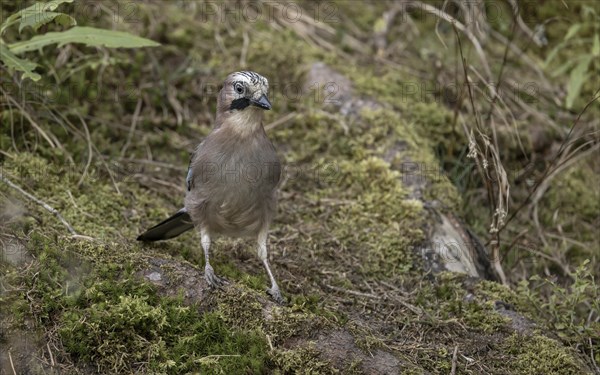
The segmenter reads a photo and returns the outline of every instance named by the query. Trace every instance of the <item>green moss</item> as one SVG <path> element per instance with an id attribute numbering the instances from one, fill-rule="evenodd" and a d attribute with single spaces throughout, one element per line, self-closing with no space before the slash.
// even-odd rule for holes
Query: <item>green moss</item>
<path id="1" fill-rule="evenodd" d="M 122 227 L 115 225 L 106 225 L 106 223 L 118 223 L 127 221 L 132 224 L 140 223 L 140 217 L 131 214 L 138 204 L 141 207 L 147 206 L 156 207 L 151 196 L 145 191 L 128 186 L 124 193 L 119 194 L 117 190 L 120 183 L 114 184 L 109 179 L 103 178 L 93 169 L 90 175 L 82 179 L 83 169 L 71 164 L 62 157 L 50 158 L 46 159 L 29 153 L 11 153 L 3 166 L 3 173 L 9 178 L 23 186 L 27 186 L 28 190 L 36 192 L 36 197 L 46 202 L 59 211 L 78 233 L 100 240 L 113 240 L 118 236 L 134 237 L 137 229 L 133 226 Z M 46 211 L 41 210 L 49 225 L 59 229 L 58 221 Z M 27 200 L 28 205 L 33 209 L 39 209 L 39 206 Z M 162 207 L 163 216 L 168 211 Z M 99 246 L 95 244 L 88 246 Z"/>
<path id="2" fill-rule="evenodd" d="M 263 371 L 267 354 L 267 345 L 264 335 L 258 330 L 250 328 L 233 328 L 219 311 L 200 313 L 195 306 L 181 306 L 181 300 L 159 297 L 146 285 L 128 279 L 121 282 L 102 281 L 89 286 L 84 295 L 75 302 L 76 308 L 72 308 L 60 318 L 60 334 L 66 349 L 74 358 L 94 363 L 102 371 L 118 372 L 129 371 L 140 367 L 171 373 L 180 373 L 184 371 L 210 371 L 214 373 L 242 373 Z"/>
<path id="3" fill-rule="evenodd" d="M 242 287 L 223 290 L 219 292 L 217 305 L 224 319 L 233 326 L 245 327 L 262 327 L 264 319 L 263 312 L 263 305 L 257 300 L 258 294 L 254 291 L 248 290 L 247 288 Z"/>
<path id="4" fill-rule="evenodd" d="M 447 129 L 450 125 L 443 119 L 447 119 L 445 110 L 437 108 L 431 108 L 416 116 L 417 120 L 410 120 L 411 115 L 406 119 L 395 111 L 386 109 L 374 111 L 364 110 L 362 115 L 371 127 L 377 129 L 387 129 L 386 134 L 381 134 L 381 141 L 386 142 L 380 147 L 380 151 L 394 148 L 393 141 L 399 139 L 403 141 L 403 149 L 392 162 L 392 167 L 402 172 L 401 179 L 407 182 L 414 178 L 420 181 L 427 181 L 423 193 L 424 198 L 429 201 L 436 200 L 441 202 L 448 208 L 455 209 L 461 205 L 461 199 L 456 188 L 450 181 L 440 162 L 433 152 L 436 146 L 435 139 L 425 135 L 432 131 L 426 127 L 433 123 L 433 128 L 438 124 Z M 428 107 L 432 105 L 420 105 Z"/>
<path id="5" fill-rule="evenodd" d="M 413 255 L 410 246 L 422 239 L 422 233 L 419 225 L 422 215 L 421 202 L 405 199 L 406 194 L 401 184 L 399 173 L 392 171 L 387 163 L 378 158 L 372 157 L 357 163 L 345 162 L 339 163 L 340 174 L 332 189 L 343 194 L 336 194 L 337 199 L 354 199 L 353 204 L 340 206 L 332 215 L 330 219 L 331 228 L 336 237 L 343 241 L 351 249 L 361 247 L 363 250 L 361 255 L 366 259 L 363 265 L 366 272 L 387 274 L 396 273 L 405 273 L 411 268 Z"/>
<path id="6" fill-rule="evenodd" d="M 462 311 L 459 303 L 455 308 L 454 313 L 464 318 L 464 320 L 468 325 L 470 327 L 481 330 L 485 333 L 492 333 L 500 331 L 508 325 L 511 320 L 500 315 L 494 308 L 495 303 L 491 300 L 490 302 L 484 303 L 478 302 L 468 303 L 464 305 L 464 311 Z"/>
<path id="7" fill-rule="evenodd" d="M 358 324 L 354 322 L 351 322 L 345 326 L 352 334 L 355 338 L 355 343 L 357 347 L 362 349 L 365 353 L 372 353 L 374 350 L 386 347 L 383 339 L 375 334 L 372 330 L 367 327 Z"/>
<path id="8" fill-rule="evenodd" d="M 454 127 L 451 113 L 442 106 L 425 98 L 420 85 L 396 70 L 375 71 L 367 66 L 348 64 L 340 64 L 339 60 L 334 59 L 329 61 L 334 67 L 351 79 L 357 95 L 370 97 L 391 107 L 376 110 L 364 109 L 360 112 L 361 120 L 352 124 L 345 130 L 340 121 L 331 117 L 310 113 L 313 117 L 304 118 L 300 126 L 304 126 L 303 141 L 309 148 L 303 155 L 314 155 L 318 153 L 325 153 L 330 156 L 338 155 L 347 159 L 361 160 L 372 155 L 381 157 L 398 146 L 394 143 L 399 139 L 403 141 L 402 149 L 392 162 L 392 168 L 408 174 L 418 174 L 418 177 L 429 181 L 423 194 L 427 200 L 439 200 L 452 209 L 460 207 L 461 201 L 457 191 L 443 170 L 443 165 L 436 153 L 445 155 L 454 153 L 457 144 L 465 148 L 467 143 L 461 130 Z M 304 137 L 309 137 L 308 142 Z"/>
<path id="9" fill-rule="evenodd" d="M 295 337 L 311 337 L 317 332 L 321 332 L 327 329 L 333 328 L 335 324 L 318 315 L 304 312 L 292 311 L 285 309 L 279 309 L 272 311 L 273 317 L 267 321 L 267 330 L 274 344 L 280 344 Z"/>
<path id="10" fill-rule="evenodd" d="M 280 370 L 273 373 L 278 374 L 286 374 L 288 373 L 312 375 L 323 374 L 337 374 L 339 371 L 334 370 L 330 364 L 319 357 L 319 351 L 312 345 L 308 345 L 297 348 L 288 350 L 277 349 L 273 355 L 273 361 Z"/>
<path id="11" fill-rule="evenodd" d="M 348 322 L 348 318 L 343 311 L 330 309 L 327 305 L 327 301 L 323 296 L 316 294 L 304 294 L 300 295 L 293 295 L 290 302 L 292 312 L 302 312 L 311 316 L 317 316 L 324 321 L 339 325 L 343 325 Z"/>
<path id="12" fill-rule="evenodd" d="M 522 336 L 515 334 L 507 339 L 502 345 L 507 352 L 515 357 L 513 360 L 509 361 L 511 372 L 527 375 L 532 374 L 565 375 L 586 373 L 581 364 L 576 360 L 572 351 L 564 347 L 554 340 L 547 337 L 538 335 L 530 336 Z"/>
<path id="13" fill-rule="evenodd" d="M 501 283 L 485 280 L 480 280 L 475 286 L 474 293 L 487 303 L 500 301 L 511 306 L 519 313 L 533 320 L 537 315 L 534 307 L 529 299 L 532 296 L 527 295 L 524 288 L 519 287 L 512 289 L 505 285 L 499 284 Z M 543 323 L 543 321 L 538 320 L 539 323 Z"/>
<path id="14" fill-rule="evenodd" d="M 472 298 L 467 299 L 467 293 L 463 285 L 464 275 L 449 273 L 443 273 L 438 276 L 438 282 L 432 285 L 425 286 L 419 293 L 417 300 L 420 306 L 425 308 L 432 314 L 442 321 L 446 321 L 457 319 L 471 329 L 479 331 L 488 334 L 504 330 L 508 324 L 509 320 L 498 313 L 494 307 L 495 300 L 487 300 L 484 295 L 475 294 Z"/>
<path id="15" fill-rule="evenodd" d="M 360 246 L 365 250 L 357 253 L 364 258 L 363 267 L 364 272 L 389 274 L 407 272 L 414 260 L 410 247 L 422 239 L 421 224 L 423 217 L 421 204 L 415 200 L 407 199 L 408 191 L 403 187 L 402 180 L 407 177 L 393 169 L 403 170 L 403 161 L 410 160 L 425 167 L 424 173 L 430 173 L 432 164 L 438 165 L 433 155 L 427 152 L 428 145 L 421 142 L 415 131 L 392 110 L 363 110 L 361 116 L 362 120 L 345 130 L 338 118 L 324 115 L 317 111 L 310 111 L 296 122 L 294 131 L 288 129 L 275 133 L 281 143 L 290 145 L 292 152 L 287 154 L 288 162 L 312 163 L 309 177 L 302 175 L 289 182 L 291 189 L 304 191 L 311 199 L 321 204 L 303 215 L 304 221 L 324 214 L 328 216 L 329 236 L 341 242 L 341 246 L 350 250 Z M 456 191 L 443 174 L 418 176 L 432 180 L 427 194 L 452 205 L 459 199 Z M 400 153 L 398 158 L 388 165 L 381 157 L 393 146 L 393 140 L 400 138 L 408 142 L 407 150 Z M 306 136 L 300 140 L 296 135 L 299 130 Z M 320 154 L 325 154 L 326 158 L 315 158 Z M 378 233 L 377 238 L 373 237 L 373 233 Z"/>
<path id="16" fill-rule="evenodd" d="M 29 312 L 32 308 L 40 323 L 56 326 L 65 350 L 75 362 L 92 364 L 102 372 L 117 373 L 148 370 L 170 373 L 196 371 L 227 374 L 264 372 L 268 368 L 275 370 L 281 364 L 276 354 L 268 352 L 268 341 L 277 345 L 292 337 L 307 335 L 317 330 L 330 326 L 329 322 L 305 310 L 306 306 L 292 305 L 291 309 L 273 308 L 265 315 L 264 306 L 257 301 L 265 298 L 263 294 L 242 286 L 227 288 L 214 294 L 211 303 L 201 309 L 195 306 L 184 306 L 182 298 L 160 297 L 150 284 L 137 281 L 132 263 L 110 263 L 99 265 L 90 274 L 87 266 L 78 263 L 76 268 L 71 257 L 59 254 L 51 243 L 33 237 L 30 246 L 35 247 L 40 269 L 27 287 L 32 305 L 20 308 Z M 302 357 L 316 369 L 326 364 Z M 70 284 L 71 291 L 65 290 L 62 283 Z"/>
<path id="17" fill-rule="evenodd" d="M 501 283 L 486 280 L 482 280 L 477 283 L 475 287 L 476 293 L 485 297 L 490 300 L 498 300 L 514 305 L 518 303 L 519 299 L 517 294 L 512 289 L 505 285 L 499 284 Z"/>

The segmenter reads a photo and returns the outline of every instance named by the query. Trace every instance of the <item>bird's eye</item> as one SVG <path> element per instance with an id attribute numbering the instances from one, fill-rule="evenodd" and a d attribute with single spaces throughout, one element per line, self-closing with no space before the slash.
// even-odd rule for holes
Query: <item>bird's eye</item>
<path id="1" fill-rule="evenodd" d="M 243 94 L 245 90 L 244 86 L 240 83 L 236 83 L 234 86 L 235 91 L 239 94 Z"/>

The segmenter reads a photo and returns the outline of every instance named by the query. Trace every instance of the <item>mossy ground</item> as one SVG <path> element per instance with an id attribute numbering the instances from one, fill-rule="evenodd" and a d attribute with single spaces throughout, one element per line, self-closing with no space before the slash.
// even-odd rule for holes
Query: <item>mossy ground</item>
<path id="1" fill-rule="evenodd" d="M 11 343 L 9 336 L 30 329 L 31 321 L 49 346 L 38 355 L 69 373 L 138 371 L 176 373 L 195 371 L 215 373 L 361 373 L 360 360 L 337 370 L 311 342 L 319 333 L 338 328 L 348 329 L 365 354 L 381 348 L 394 354 L 410 373 L 448 373 L 452 367 L 455 346 L 466 359 L 459 359 L 458 373 L 580 373 L 586 370 L 580 353 L 568 348 L 576 323 L 562 341 L 546 338 L 544 318 L 558 312 L 549 308 L 542 315 L 531 306 L 540 299 L 525 286 L 515 290 L 484 281 L 469 292 L 463 276 L 444 274 L 432 277 L 422 274 L 419 255 L 412 249 L 423 241 L 426 217 L 421 200 L 409 198 L 410 189 L 403 184 L 400 165 L 405 159 L 436 171 L 466 147 L 465 138 L 452 125 L 452 112 L 440 103 L 423 100 L 419 91 L 398 97 L 409 77 L 396 69 L 364 63 L 364 55 L 348 65 L 347 51 L 333 51 L 308 41 L 293 30 L 265 19 L 251 24 L 211 17 L 197 21 L 208 9 L 195 2 L 136 4 L 136 23 L 119 22 L 105 14 L 97 20 L 103 26 L 127 30 L 161 42 L 164 46 L 151 50 L 105 52 L 71 46 L 65 64 L 59 68 L 54 52 L 38 55 L 51 92 L 26 106 L 43 130 L 52 135 L 53 148 L 13 107 L 10 112 L 4 102 L 0 138 L 2 174 L 59 211 L 81 236 L 71 236 L 56 218 L 2 183 L 3 211 L 22 205 L 25 215 L 14 215 L 3 225 L 3 241 L 22 241 L 26 262 L 2 266 L 3 290 L 2 343 Z M 146 246 L 133 241 L 137 234 L 179 208 L 183 200 L 185 167 L 195 146 L 210 130 L 219 82 L 231 71 L 250 68 L 269 77 L 276 109 L 266 114 L 266 125 L 293 111 L 297 115 L 268 131 L 288 168 L 280 194 L 280 209 L 270 235 L 273 268 L 290 305 L 271 309 L 273 317 L 264 318 L 264 289 L 268 282 L 250 241 L 220 239 L 215 246 L 213 267 L 237 286 L 214 293 L 205 303 L 188 305 L 180 298 L 164 296 L 136 274 L 155 258 L 174 259 L 201 269 L 203 260 L 196 234 L 189 233 L 168 242 Z M 382 102 L 388 107 L 363 111 L 352 121 L 325 111 L 313 95 L 300 92 L 306 72 L 315 61 L 324 61 L 351 79 L 357 94 Z M 581 205 L 569 207 L 594 219 L 597 207 L 585 187 L 590 171 L 578 168 L 560 183 L 570 187 L 550 192 L 543 220 L 551 220 L 550 212 L 564 207 L 563 198 Z M 454 176 L 438 173 L 424 192 L 425 200 L 439 200 L 449 209 L 469 211 Z M 495 311 L 495 301 L 503 301 L 538 324 L 539 329 L 529 335 L 513 333 L 509 319 Z M 362 12 L 341 2 L 338 9 L 354 19 L 356 30 L 368 31 L 384 9 L 379 3 L 367 4 Z M 397 138 L 406 143 L 398 160 L 386 161 L 383 153 Z M 584 295 L 594 291 L 588 276 Z M 140 108 L 135 129 L 131 127 L 138 104 Z"/>

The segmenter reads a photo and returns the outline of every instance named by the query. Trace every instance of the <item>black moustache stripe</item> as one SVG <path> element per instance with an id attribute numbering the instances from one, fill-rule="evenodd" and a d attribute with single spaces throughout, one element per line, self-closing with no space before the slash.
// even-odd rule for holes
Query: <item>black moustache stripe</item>
<path id="1" fill-rule="evenodd" d="M 250 100 L 246 98 L 239 98 L 234 100 L 233 100 L 230 106 L 230 110 L 242 110 L 246 108 L 250 105 Z"/>

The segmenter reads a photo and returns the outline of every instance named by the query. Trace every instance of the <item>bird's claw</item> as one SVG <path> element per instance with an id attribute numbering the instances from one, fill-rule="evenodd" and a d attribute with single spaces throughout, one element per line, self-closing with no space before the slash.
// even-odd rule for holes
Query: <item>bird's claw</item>
<path id="1" fill-rule="evenodd" d="M 204 274 L 205 279 L 209 285 L 213 288 L 219 288 L 223 286 L 228 284 L 228 281 L 222 278 L 217 276 L 214 272 L 213 268 L 209 265 L 205 267 L 205 276 Z"/>
<path id="2" fill-rule="evenodd" d="M 278 287 L 273 287 L 266 290 L 267 294 L 269 294 L 274 301 L 280 305 L 285 305 L 286 301 L 284 297 L 282 296 L 280 291 Z"/>

